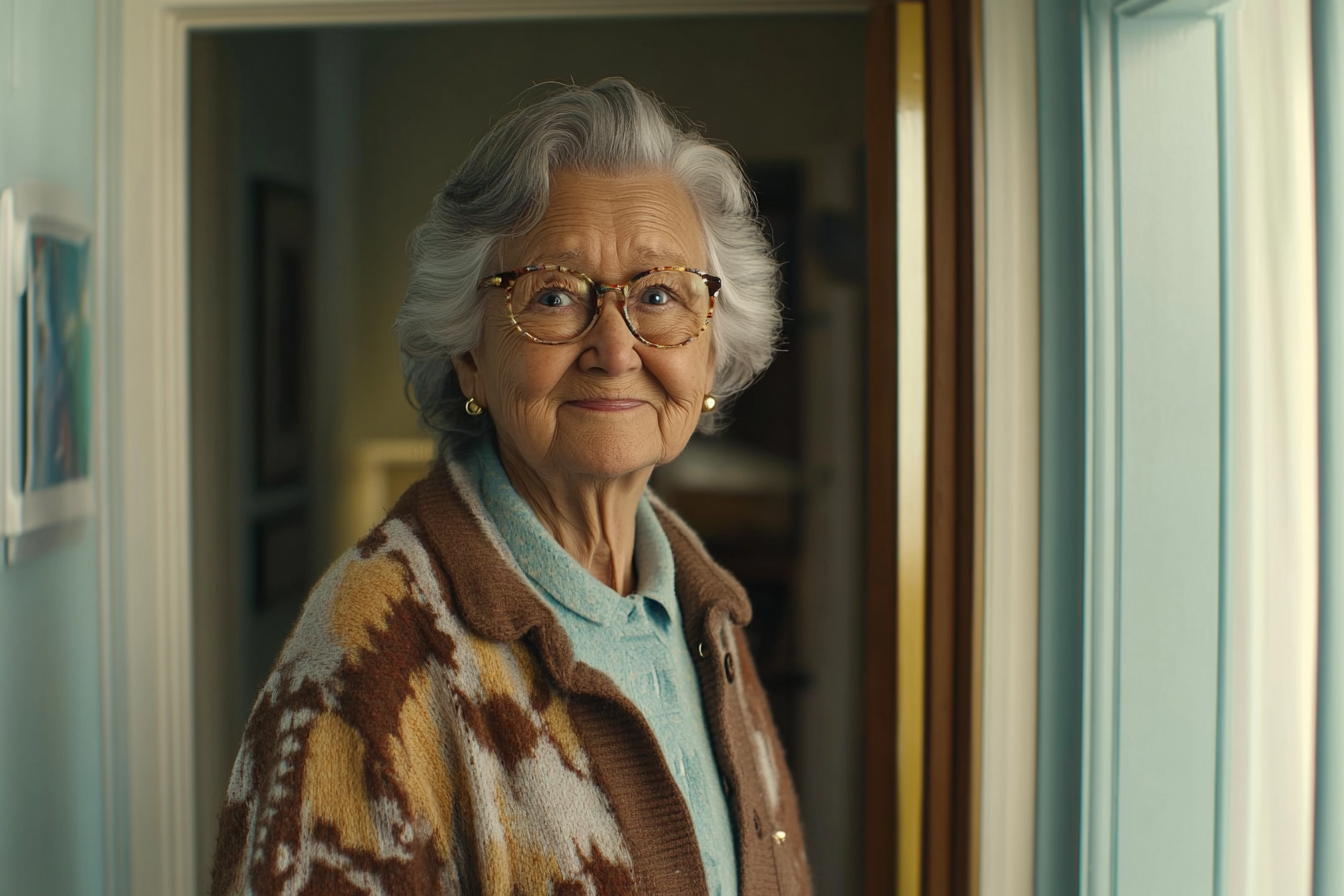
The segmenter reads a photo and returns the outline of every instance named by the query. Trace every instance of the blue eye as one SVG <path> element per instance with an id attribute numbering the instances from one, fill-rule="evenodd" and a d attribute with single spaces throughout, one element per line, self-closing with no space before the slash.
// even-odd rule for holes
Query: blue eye
<path id="1" fill-rule="evenodd" d="M 572 295 L 565 291 L 556 289 L 548 289 L 538 294 L 534 299 L 534 303 L 543 307 L 554 308 L 564 307 L 573 304 L 575 300 Z"/>
<path id="2" fill-rule="evenodd" d="M 653 287 L 641 292 L 639 299 L 640 303 L 648 305 L 668 305 L 675 301 L 675 297 L 666 289 L 662 287 Z"/>

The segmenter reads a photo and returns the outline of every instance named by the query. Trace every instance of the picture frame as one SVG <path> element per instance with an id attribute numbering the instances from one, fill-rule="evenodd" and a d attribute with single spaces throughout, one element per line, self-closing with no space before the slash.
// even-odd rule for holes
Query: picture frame
<path id="1" fill-rule="evenodd" d="M 58 533 L 72 531 L 95 512 L 92 467 L 94 318 L 89 278 L 93 224 L 80 196 L 56 184 L 28 180 L 19 182 L 0 193 L 0 463 L 3 467 L 4 505 L 0 516 L 10 564 L 62 543 Z"/>
<path id="2" fill-rule="evenodd" d="M 255 482 L 261 490 L 281 487 L 303 481 L 311 452 L 309 441 L 311 396 L 310 330 L 312 318 L 313 246 L 311 199 L 307 190 L 259 180 L 254 186 L 256 244 L 254 258 L 255 292 L 253 329 L 255 406 Z"/>

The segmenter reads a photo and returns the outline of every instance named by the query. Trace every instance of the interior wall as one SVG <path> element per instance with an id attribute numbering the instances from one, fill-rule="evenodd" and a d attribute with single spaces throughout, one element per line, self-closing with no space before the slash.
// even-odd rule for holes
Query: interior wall
<path id="1" fill-rule="evenodd" d="M 311 192 L 314 187 L 312 32 L 298 30 L 231 34 L 224 38 L 232 84 L 234 136 L 231 182 L 231 251 L 233 258 L 233 312 L 230 323 L 233 337 L 232 374 L 235 384 L 233 406 L 234 474 L 242 501 L 235 520 L 237 540 L 250 560 L 254 522 L 267 514 L 305 503 L 314 487 L 311 481 L 266 490 L 257 485 L 254 465 L 257 416 L 254 401 L 256 277 L 255 262 L 255 184 L 264 182 Z M 242 721 L 297 616 L 298 604 L 280 604 L 260 610 L 246 600 L 241 608 L 244 650 L 241 671 L 245 701 L 239 708 Z M 244 598 L 250 598 L 255 571 L 246 562 L 242 569 Z"/>
<path id="2" fill-rule="evenodd" d="M 192 156 L 192 275 L 194 579 L 194 640 L 198 885 L 204 893 L 208 888 L 219 809 L 250 707 L 302 606 L 297 598 L 260 607 L 255 596 L 254 540 L 257 522 L 272 514 L 311 506 L 318 476 L 276 488 L 259 488 L 255 469 L 256 217 L 255 185 L 262 182 L 315 193 L 313 33 L 297 31 L 195 34 L 191 48 Z M 308 579 L 315 579 L 321 560 L 315 556 Z"/>
<path id="3" fill-rule="evenodd" d="M 103 711 L 100 672 L 100 619 L 97 536 L 91 524 L 76 543 L 14 567 L 0 566 L 0 886 L 5 892 L 67 894 L 104 891 Z M 99 3 L 94 0 L 0 0 L 0 129 L 0 189 L 24 177 L 55 182 L 78 193 L 92 214 L 96 206 Z M 97 279 L 91 284 L 97 308 L 103 304 Z"/>

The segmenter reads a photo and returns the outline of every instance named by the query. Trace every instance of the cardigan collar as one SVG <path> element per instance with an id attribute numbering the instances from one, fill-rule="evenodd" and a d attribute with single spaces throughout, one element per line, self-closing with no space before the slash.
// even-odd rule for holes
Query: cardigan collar
<path id="1" fill-rule="evenodd" d="M 668 541 L 648 499 L 639 500 L 635 516 L 634 566 L 637 571 L 637 586 L 632 594 L 624 597 L 597 579 L 566 552 L 545 527 L 511 483 L 490 440 L 481 438 L 461 462 L 488 514 L 519 567 L 548 603 L 561 605 L 574 614 L 598 625 L 622 625 L 637 617 L 631 613 L 647 599 L 663 606 L 669 619 L 681 618 L 675 591 L 674 561 Z"/>
<path id="2" fill-rule="evenodd" d="M 571 644 L 553 613 L 533 591 L 470 484 L 469 474 L 457 461 L 438 462 L 427 477 L 411 487 L 396 504 L 389 516 L 403 519 L 419 531 L 444 578 L 445 593 L 454 601 L 466 625 L 479 635 L 502 643 L 532 638 L 554 679 L 568 687 L 580 686 L 589 675 L 576 672 Z M 686 631 L 702 631 L 708 612 L 720 607 L 736 625 L 745 626 L 751 620 L 751 607 L 744 589 L 730 574 L 710 558 L 700 540 L 681 519 L 651 492 L 647 493 L 670 544 L 676 570 L 676 589 Z"/>

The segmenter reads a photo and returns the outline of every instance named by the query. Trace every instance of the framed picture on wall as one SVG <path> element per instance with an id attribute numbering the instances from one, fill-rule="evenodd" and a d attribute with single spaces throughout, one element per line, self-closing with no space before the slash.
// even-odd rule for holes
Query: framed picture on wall
<path id="1" fill-rule="evenodd" d="M 93 417 L 92 361 L 94 325 L 89 286 L 91 222 L 79 196 L 57 185 L 24 180 L 0 194 L 0 378 L 0 454 L 4 484 L 3 531 L 10 563 L 34 552 L 23 544 L 52 544 L 50 534 L 93 515 L 92 455 Z"/>
<path id="2" fill-rule="evenodd" d="M 264 489 L 292 484 L 303 480 L 310 451 L 309 432 L 311 396 L 310 329 L 312 320 L 313 248 L 311 198 L 305 190 L 260 181 L 254 185 L 256 247 L 254 260 L 255 296 L 253 323 L 255 463 L 257 487 Z"/>

